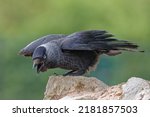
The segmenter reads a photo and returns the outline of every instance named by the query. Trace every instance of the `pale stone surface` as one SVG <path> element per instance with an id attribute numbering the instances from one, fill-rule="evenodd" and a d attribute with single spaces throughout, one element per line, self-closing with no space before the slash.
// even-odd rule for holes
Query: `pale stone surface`
<path id="1" fill-rule="evenodd" d="M 122 86 L 124 97 L 123 95 L 123 99 L 127 99 L 128 101 L 128 99 L 132 100 L 136 99 L 140 100 L 145 99 L 150 99 L 150 82 L 140 78 L 133 77 L 127 81 L 127 83 Z"/>
<path id="2" fill-rule="evenodd" d="M 69 77 L 71 76 L 62 77 L 64 76 L 51 76 L 48 81 L 46 88 L 45 95 L 44 99 L 60 99 L 68 95 L 74 95 L 79 96 L 87 93 L 88 92 L 95 93 L 93 92 L 98 92 L 107 88 L 108 86 L 101 81 L 95 78 L 90 77 L 90 78 L 85 77 L 81 76 L 76 77 L 74 76 Z"/>
<path id="3" fill-rule="evenodd" d="M 44 99 L 55 100 L 98 100 L 122 100 L 120 99 L 127 100 L 139 100 L 150 99 L 150 82 L 140 78 L 133 77 L 129 79 L 126 83 L 122 83 L 114 86 L 108 86 L 101 81 L 97 79 L 92 77 L 74 76 L 66 76 L 68 77 L 60 76 L 51 76 L 48 81 L 46 88 Z"/>

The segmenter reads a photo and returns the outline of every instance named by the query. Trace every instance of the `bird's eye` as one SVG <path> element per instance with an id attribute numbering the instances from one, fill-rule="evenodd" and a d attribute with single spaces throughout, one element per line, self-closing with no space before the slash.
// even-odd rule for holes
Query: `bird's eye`
<path id="1" fill-rule="evenodd" d="M 45 54 L 43 58 L 46 59 L 46 55 Z"/>

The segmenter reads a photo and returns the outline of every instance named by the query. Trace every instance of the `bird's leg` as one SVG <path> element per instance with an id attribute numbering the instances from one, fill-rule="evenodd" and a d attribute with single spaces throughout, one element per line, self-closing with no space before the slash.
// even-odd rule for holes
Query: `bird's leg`
<path id="1" fill-rule="evenodd" d="M 79 76 L 83 75 L 86 71 L 87 70 L 78 70 L 74 72 L 67 73 L 68 76 Z"/>
<path id="2" fill-rule="evenodd" d="M 77 70 L 72 70 L 66 73 L 62 75 L 65 76 L 66 76 L 76 71 Z"/>
<path id="3" fill-rule="evenodd" d="M 58 74 L 56 73 L 53 74 L 56 76 L 58 76 Z"/>

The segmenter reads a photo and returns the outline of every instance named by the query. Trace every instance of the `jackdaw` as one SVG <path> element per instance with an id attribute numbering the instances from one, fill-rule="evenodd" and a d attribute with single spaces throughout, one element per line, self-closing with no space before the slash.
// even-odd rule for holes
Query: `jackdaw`
<path id="1" fill-rule="evenodd" d="M 132 43 L 125 40 L 120 40 L 116 39 L 113 35 L 104 30 L 88 30 L 86 31 L 76 32 L 72 34 L 68 35 L 58 34 L 54 34 L 46 36 L 45 36 L 34 41 L 29 44 L 24 48 L 20 50 L 19 54 L 25 56 L 31 56 L 33 61 L 33 67 L 37 69 L 37 73 L 47 71 L 47 69 L 54 68 L 61 68 L 65 69 L 72 70 L 64 74 L 64 76 L 68 75 L 75 76 L 83 75 L 84 74 L 88 71 L 94 70 L 95 69 L 99 59 L 100 55 L 105 54 L 111 56 L 121 54 L 122 51 L 137 51 L 138 45 Z"/>

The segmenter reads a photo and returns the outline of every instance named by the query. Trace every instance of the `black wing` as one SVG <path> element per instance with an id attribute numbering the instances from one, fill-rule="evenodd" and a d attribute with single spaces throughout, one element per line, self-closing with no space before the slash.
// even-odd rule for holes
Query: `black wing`
<path id="1" fill-rule="evenodd" d="M 32 42 L 25 47 L 19 51 L 19 54 L 25 56 L 32 56 L 33 52 L 34 52 L 35 48 L 42 44 L 44 44 L 50 41 L 65 37 L 68 35 L 58 34 L 50 34 L 52 35 L 48 35 L 40 38 Z"/>
<path id="2" fill-rule="evenodd" d="M 108 33 L 107 31 L 101 30 L 88 30 L 90 31 L 86 31 L 74 33 L 66 37 L 65 38 L 61 45 L 62 50 L 65 51 L 83 50 L 93 50 L 101 52 L 109 52 L 111 50 L 133 50 L 138 48 L 139 47 L 135 44 L 131 43 L 127 41 L 121 40 L 119 40 L 115 38 L 113 38 L 113 35 Z"/>

